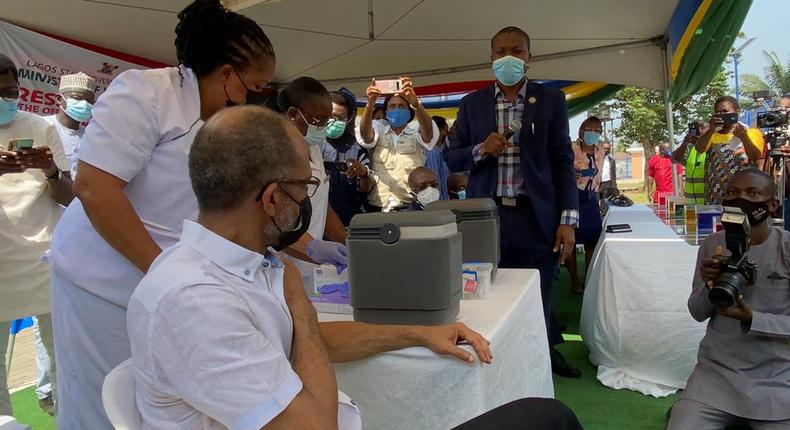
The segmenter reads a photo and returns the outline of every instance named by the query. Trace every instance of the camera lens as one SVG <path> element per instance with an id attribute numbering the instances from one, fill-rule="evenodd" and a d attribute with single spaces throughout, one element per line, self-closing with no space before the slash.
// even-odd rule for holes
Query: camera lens
<path id="1" fill-rule="evenodd" d="M 741 273 L 732 271 L 724 271 L 709 292 L 709 299 L 716 307 L 723 308 L 730 307 L 735 304 L 736 298 L 740 296 L 741 292 L 747 286 L 747 279 Z"/>

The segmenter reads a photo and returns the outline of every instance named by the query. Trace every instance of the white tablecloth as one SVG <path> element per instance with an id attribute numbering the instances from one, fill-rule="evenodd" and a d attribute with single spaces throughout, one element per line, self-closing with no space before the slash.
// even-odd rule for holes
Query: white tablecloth
<path id="1" fill-rule="evenodd" d="M 458 319 L 490 340 L 494 360 L 491 365 L 467 364 L 454 358 L 438 356 L 426 348 L 416 347 L 377 355 L 367 359 L 335 366 L 339 387 L 359 404 L 365 429 L 385 430 L 390 429 L 449 429 L 498 406 L 523 397 L 554 397 L 546 333 L 541 302 L 539 276 L 536 270 L 500 269 L 492 290 L 484 300 L 463 300 Z M 326 314 L 322 313 L 318 316 L 321 321 L 335 321 L 352 320 L 350 315 Z"/>
<path id="2" fill-rule="evenodd" d="M 604 385 L 614 388 L 626 388 L 659 397 L 668 395 L 684 387 L 694 367 L 699 343 L 705 331 L 705 324 L 696 322 L 690 315 L 687 308 L 698 248 L 690 245 L 680 238 L 647 207 L 640 205 L 629 208 L 611 207 L 604 225 L 630 223 L 633 233 L 603 233 L 593 257 L 591 269 L 588 274 L 581 316 L 581 330 L 584 341 L 590 351 L 590 361 L 599 367 L 598 378 Z"/>

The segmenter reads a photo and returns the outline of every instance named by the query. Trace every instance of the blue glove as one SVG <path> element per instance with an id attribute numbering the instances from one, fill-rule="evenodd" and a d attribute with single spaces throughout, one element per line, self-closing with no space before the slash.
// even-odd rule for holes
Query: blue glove
<path id="1" fill-rule="evenodd" d="M 331 264 L 335 266 L 339 275 L 348 266 L 347 252 L 346 247 L 342 244 L 334 242 L 315 239 L 307 246 L 307 254 L 312 260 L 320 264 Z"/>

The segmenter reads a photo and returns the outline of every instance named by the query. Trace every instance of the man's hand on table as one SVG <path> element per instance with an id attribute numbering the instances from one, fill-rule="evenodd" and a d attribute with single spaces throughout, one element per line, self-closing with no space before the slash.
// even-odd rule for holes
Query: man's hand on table
<path id="1" fill-rule="evenodd" d="M 415 327 L 416 333 L 422 345 L 441 355 L 451 355 L 459 359 L 470 363 L 474 363 L 474 355 L 458 346 L 462 342 L 466 343 L 472 346 L 481 362 L 489 364 L 494 360 L 489 346 L 490 342 L 481 335 L 468 327 L 462 323 L 454 323 L 449 325 L 425 327 Z"/>

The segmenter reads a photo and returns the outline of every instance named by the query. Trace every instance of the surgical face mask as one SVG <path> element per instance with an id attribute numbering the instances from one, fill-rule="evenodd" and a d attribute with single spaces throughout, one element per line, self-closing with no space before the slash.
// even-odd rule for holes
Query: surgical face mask
<path id="1" fill-rule="evenodd" d="M 461 190 L 457 192 L 450 192 L 455 195 L 456 195 L 459 200 L 465 200 L 467 196 L 466 191 L 467 190 Z"/>
<path id="2" fill-rule="evenodd" d="M 310 145 L 321 145 L 325 140 L 326 135 L 325 132 L 325 127 L 321 127 L 310 124 L 308 124 L 308 129 L 305 138 Z"/>
<path id="3" fill-rule="evenodd" d="M 333 120 L 326 126 L 325 133 L 328 138 L 336 139 L 343 135 L 345 131 L 346 127 L 346 122 L 339 120 Z"/>
<path id="4" fill-rule="evenodd" d="M 591 131 L 585 131 L 583 134 L 583 141 L 586 145 L 591 146 L 597 145 L 599 143 L 600 139 L 600 133 Z"/>
<path id="5" fill-rule="evenodd" d="M 434 187 L 428 187 L 417 193 L 417 202 L 424 207 L 431 203 L 440 200 L 440 192 L 438 188 Z"/>
<path id="6" fill-rule="evenodd" d="M 92 117 L 92 109 L 93 105 L 84 100 L 78 100 L 71 98 L 64 98 L 66 101 L 66 107 L 63 112 L 69 117 L 80 122 L 88 122 Z"/>
<path id="7" fill-rule="evenodd" d="M 766 221 L 769 216 L 769 204 L 771 199 L 761 202 L 755 202 L 742 198 L 735 198 L 722 201 L 723 206 L 737 207 L 740 208 L 743 213 L 746 214 L 749 221 L 750 226 L 756 226 Z"/>
<path id="8" fill-rule="evenodd" d="M 662 155 L 666 157 L 670 157 L 671 155 L 671 151 L 668 149 L 660 149 L 661 156 Z"/>
<path id="9" fill-rule="evenodd" d="M 319 126 L 309 123 L 300 110 L 297 109 L 297 111 L 305 123 L 308 127 L 305 138 L 310 145 L 321 145 L 325 140 L 326 134 L 325 130 L 327 126 Z"/>
<path id="10" fill-rule="evenodd" d="M 14 100 L 10 101 L 0 98 L 0 125 L 5 125 L 11 122 L 15 117 L 18 111 L 18 106 L 19 100 L 18 98 Z"/>
<path id="11" fill-rule="evenodd" d="M 387 110 L 386 115 L 387 119 L 391 126 L 396 128 L 403 127 L 409 122 L 410 118 L 410 110 L 403 108 L 395 108 Z"/>
<path id="12" fill-rule="evenodd" d="M 513 86 L 522 80 L 526 73 L 526 64 L 524 60 L 511 56 L 505 56 L 494 61 L 492 67 L 496 80 L 505 86 Z"/>
<path id="13" fill-rule="evenodd" d="M 298 241 L 305 233 L 308 229 L 311 221 L 312 209 L 310 198 L 306 197 L 300 202 L 296 201 L 288 192 L 282 191 L 287 194 L 289 198 L 299 205 L 299 214 L 288 230 L 284 230 L 279 227 L 274 219 L 272 221 L 279 232 L 277 244 L 273 248 L 278 251 L 282 251 Z"/>

